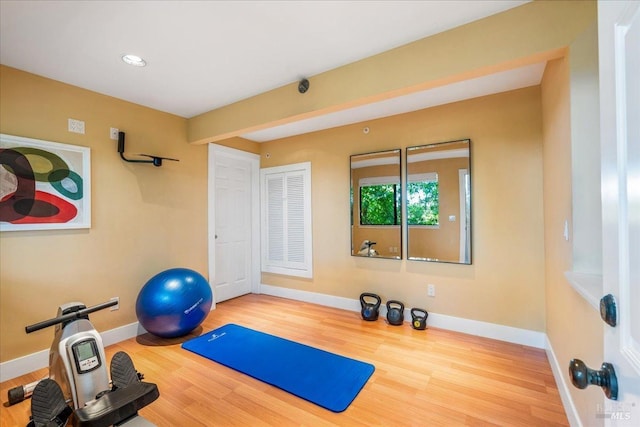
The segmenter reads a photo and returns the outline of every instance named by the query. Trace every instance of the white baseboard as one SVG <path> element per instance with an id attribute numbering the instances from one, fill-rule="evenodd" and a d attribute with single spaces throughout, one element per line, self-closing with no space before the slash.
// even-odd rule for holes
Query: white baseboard
<path id="1" fill-rule="evenodd" d="M 565 369 L 561 369 L 551 344 L 547 336 L 546 345 L 546 352 L 552 371 L 564 409 L 571 427 L 582 427 L 583 425 L 570 394 L 569 387 L 562 373 Z"/>
<path id="2" fill-rule="evenodd" d="M 135 322 L 130 324 L 115 328 L 101 333 L 102 340 L 105 347 L 125 340 L 143 334 L 147 332 L 138 322 Z"/>
<path id="3" fill-rule="evenodd" d="M 300 301 L 352 311 L 360 311 L 361 309 L 359 301 L 347 298 L 312 292 L 290 289 L 271 285 L 261 284 L 260 289 L 261 293 L 268 295 L 290 299 Z M 381 307 L 381 311 L 386 308 Z"/>
<path id="4" fill-rule="evenodd" d="M 35 353 L 4 362 L 0 363 L 0 383 L 31 372 L 48 366 L 49 350 L 42 350 Z"/>
<path id="5" fill-rule="evenodd" d="M 545 349 L 546 337 L 545 333 L 486 322 L 456 317 L 434 313 L 429 313 L 428 320 L 428 325 L 438 328 L 499 340 L 517 344 L 529 346 L 541 349 Z"/>
<path id="6" fill-rule="evenodd" d="M 546 337 L 545 333 L 468 319 L 461 318 L 429 312 L 428 325 L 435 327 L 513 343 L 530 346 L 546 350 Z M 261 293 L 274 296 L 307 302 L 358 312 L 362 309 L 358 300 L 317 293 L 261 284 Z M 410 309 L 405 308 L 405 320 L 411 322 Z M 383 304 L 380 310 L 381 316 L 386 316 L 386 308 Z"/>
<path id="7" fill-rule="evenodd" d="M 49 350 L 47 349 L 8 361 L 0 363 L 0 383 L 48 366 Z M 138 322 L 129 324 L 100 333 L 105 347 L 142 334 L 146 332 Z"/>

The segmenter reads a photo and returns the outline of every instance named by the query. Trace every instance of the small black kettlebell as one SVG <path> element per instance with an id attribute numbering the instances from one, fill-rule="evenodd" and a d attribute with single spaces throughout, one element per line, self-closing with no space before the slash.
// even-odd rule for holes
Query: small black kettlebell
<path id="1" fill-rule="evenodd" d="M 360 296 L 361 310 L 361 314 L 363 319 L 367 321 L 374 321 L 378 319 L 379 314 L 379 310 L 381 303 L 381 299 L 378 295 L 371 293 L 362 293 Z M 367 302 L 366 298 L 374 299 L 376 302 Z"/>
<path id="2" fill-rule="evenodd" d="M 412 308 L 410 312 L 412 319 L 412 327 L 417 330 L 422 330 L 426 329 L 426 323 L 428 315 L 428 311 L 418 308 Z"/>
<path id="3" fill-rule="evenodd" d="M 395 300 L 390 300 L 386 303 L 387 309 L 387 320 L 389 324 L 394 325 L 402 325 L 404 318 L 404 305 L 402 302 Z"/>

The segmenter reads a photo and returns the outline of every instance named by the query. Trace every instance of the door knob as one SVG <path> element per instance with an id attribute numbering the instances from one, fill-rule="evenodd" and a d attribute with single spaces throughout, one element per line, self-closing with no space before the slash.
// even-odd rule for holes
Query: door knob
<path id="1" fill-rule="evenodd" d="M 617 379 L 613 365 L 609 363 L 603 363 L 600 370 L 596 371 L 587 367 L 583 361 L 579 359 L 571 359 L 569 369 L 571 380 L 574 386 L 580 389 L 584 389 L 590 385 L 596 385 L 602 388 L 607 398 L 613 400 L 617 400 L 618 388 Z"/>
<path id="2" fill-rule="evenodd" d="M 609 326 L 615 327 L 617 323 L 617 312 L 615 300 L 613 295 L 609 294 L 601 298 L 600 303 L 600 313 L 602 320 L 606 322 Z"/>

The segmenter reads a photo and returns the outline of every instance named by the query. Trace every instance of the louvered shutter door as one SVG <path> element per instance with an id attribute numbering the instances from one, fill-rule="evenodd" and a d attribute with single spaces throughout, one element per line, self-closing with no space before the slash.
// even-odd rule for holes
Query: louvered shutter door
<path id="1" fill-rule="evenodd" d="M 310 162 L 293 165 L 265 169 L 261 171 L 263 194 L 263 254 L 262 271 L 306 277 L 312 277 L 311 230 Z"/>

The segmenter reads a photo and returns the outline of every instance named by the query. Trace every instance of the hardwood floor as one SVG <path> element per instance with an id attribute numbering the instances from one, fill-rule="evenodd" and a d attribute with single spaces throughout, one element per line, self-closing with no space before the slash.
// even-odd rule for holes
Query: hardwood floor
<path id="1" fill-rule="evenodd" d="M 569 426 L 545 352 L 539 349 L 432 328 L 416 332 L 407 322 L 402 326 L 391 326 L 382 318 L 375 322 L 362 321 L 358 313 L 262 295 L 248 295 L 219 304 L 201 326 L 189 336 L 171 340 L 144 335 L 107 347 L 107 359 L 120 350 L 127 351 L 146 381 L 157 383 L 161 398 L 141 411 L 142 416 L 159 426 L 458 426 Z M 377 369 L 352 404 L 343 413 L 334 413 L 259 381 L 184 350 L 179 346 L 183 341 L 228 323 L 234 323 L 374 364 Z M 6 408 L 7 392 L 12 387 L 34 381 L 48 373 L 44 369 L 0 384 L 2 403 L 0 421 L 2 427 L 26 425 L 30 411 L 29 400 Z"/>

